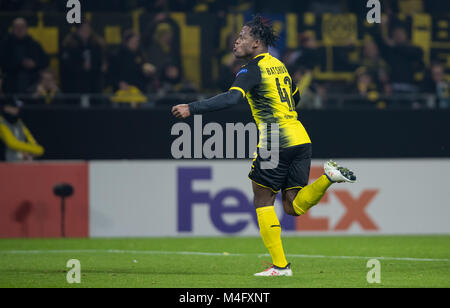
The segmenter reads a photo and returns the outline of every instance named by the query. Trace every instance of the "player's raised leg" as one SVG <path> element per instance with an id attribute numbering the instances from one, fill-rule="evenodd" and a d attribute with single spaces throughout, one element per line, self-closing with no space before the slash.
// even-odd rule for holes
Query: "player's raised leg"
<path id="1" fill-rule="evenodd" d="M 262 239 L 272 258 L 273 266 L 260 273 L 255 274 L 255 276 L 292 276 L 292 272 L 286 259 L 281 240 L 281 226 L 274 209 L 274 205 L 276 193 L 275 193 L 269 188 L 263 187 L 253 182 L 252 181 L 252 186 L 254 194 L 254 204 L 256 208 L 258 222 Z"/>
<path id="2" fill-rule="evenodd" d="M 310 208 L 319 203 L 328 188 L 334 183 L 338 183 L 347 182 L 352 183 L 356 182 L 356 177 L 352 171 L 347 168 L 339 166 L 336 162 L 329 161 L 324 164 L 324 174 L 312 183 L 300 189 L 283 191 L 283 206 L 286 214 L 298 216 L 307 212 Z"/>

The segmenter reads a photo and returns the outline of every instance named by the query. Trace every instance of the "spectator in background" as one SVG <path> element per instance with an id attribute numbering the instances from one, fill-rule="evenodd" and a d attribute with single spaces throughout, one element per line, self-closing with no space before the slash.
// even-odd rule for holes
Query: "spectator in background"
<path id="1" fill-rule="evenodd" d="M 179 104 L 180 100 L 176 96 L 166 95 L 167 94 L 182 93 L 186 94 L 193 93 L 197 92 L 196 86 L 189 80 L 183 79 L 177 66 L 169 64 L 164 69 L 160 77 L 160 86 L 158 90 L 158 96 L 161 97 L 157 100 L 157 104 L 164 105 L 162 104 L 171 105 Z"/>
<path id="2" fill-rule="evenodd" d="M 389 77 L 389 68 L 386 62 L 380 56 L 378 47 L 372 39 L 365 39 L 363 45 L 361 65 L 366 68 L 368 74 L 372 76 L 373 81 L 377 83 L 377 87 L 379 87 L 386 94 L 390 94 L 392 90 L 391 87 Z"/>
<path id="3" fill-rule="evenodd" d="M 380 100 L 380 93 L 377 83 L 374 81 L 373 76 L 366 67 L 361 67 L 356 70 L 355 77 L 355 82 L 353 86 L 353 93 L 358 94 L 361 98 L 349 104 L 353 107 L 370 107 L 374 108 L 383 109 L 386 107 L 386 103 Z"/>
<path id="4" fill-rule="evenodd" d="M 327 94 L 326 86 L 314 80 L 313 70 L 320 64 L 320 54 L 318 51 L 318 45 L 313 32 L 307 31 L 299 34 L 299 39 L 300 47 L 296 50 L 290 50 L 283 56 L 286 60 L 286 64 L 295 84 L 298 86 L 301 99 L 297 106 L 298 109 L 305 108 L 322 108 Z"/>
<path id="5" fill-rule="evenodd" d="M 183 78 L 179 69 L 176 65 L 172 64 L 168 64 L 164 69 L 160 77 L 160 87 L 158 91 L 160 94 L 175 93 L 196 93 L 197 91 L 196 87 L 192 82 L 188 80 Z"/>
<path id="6" fill-rule="evenodd" d="M 155 82 L 156 70 L 155 66 L 148 62 L 145 55 L 140 48 L 140 36 L 132 30 L 126 30 L 123 36 L 123 44 L 115 55 L 111 58 L 111 62 L 109 74 L 109 78 L 115 91 L 115 95 L 112 99 L 113 102 L 120 103 L 130 103 L 132 107 L 136 107 L 138 103 L 143 103 L 147 102 L 147 98 L 141 93 L 150 91 L 153 87 L 150 84 Z"/>
<path id="7" fill-rule="evenodd" d="M 53 71 L 48 69 L 41 72 L 39 82 L 36 86 L 32 95 L 34 99 L 38 100 L 39 103 L 44 104 L 49 104 L 53 103 L 55 99 L 61 93 L 57 84 L 55 75 Z"/>
<path id="8" fill-rule="evenodd" d="M 28 129 L 20 118 L 20 109 L 22 102 L 10 97 L 1 107 L 0 120 L 0 161 L 14 162 L 23 161 L 30 161 L 35 157 L 42 156 L 44 152 L 44 148 L 38 144 Z"/>
<path id="9" fill-rule="evenodd" d="M 436 97 L 436 104 L 438 108 L 450 108 L 450 82 L 445 79 L 445 74 L 444 67 L 439 63 L 433 63 L 430 69 L 430 73 L 427 79 L 423 90 L 427 93 L 433 93 Z"/>
<path id="10" fill-rule="evenodd" d="M 168 64 L 168 65 L 164 67 L 161 75 L 160 78 L 161 85 L 159 91 L 165 93 L 174 93 L 179 91 L 181 86 L 181 82 L 182 80 L 180 72 L 177 66 L 173 64 Z"/>
<path id="11" fill-rule="evenodd" d="M 317 52 L 318 46 L 317 42 L 313 33 L 308 31 L 304 32 L 299 35 L 300 42 L 300 46 L 297 51 L 293 54 L 289 63 L 297 68 L 305 69 L 307 71 L 312 71 L 316 66 L 320 64 L 319 53 Z"/>
<path id="12" fill-rule="evenodd" d="M 128 30 L 124 32 L 122 45 L 119 49 L 116 54 L 113 55 L 110 62 L 109 79 L 115 91 L 120 90 L 126 90 L 130 87 L 135 87 L 142 92 L 148 92 L 149 83 L 154 79 L 156 73 L 156 69 L 154 65 L 148 62 L 146 57 L 140 47 L 140 36 L 132 30 Z"/>
<path id="13" fill-rule="evenodd" d="M 4 74 L 3 87 L 3 91 L 8 94 L 19 93 L 25 93 L 29 91 L 31 86 L 36 83 L 39 77 L 39 71 L 49 66 L 49 59 L 42 48 L 41 45 L 29 36 L 28 31 L 27 23 L 24 18 L 19 18 L 14 19 L 11 33 L 0 43 L 0 65 Z"/>
<path id="14" fill-rule="evenodd" d="M 154 22 L 148 26 L 143 38 L 143 48 L 150 62 L 155 65 L 159 75 L 163 74 L 167 66 L 176 66 L 181 76 L 183 75 L 181 67 L 181 59 L 179 39 L 179 31 L 178 26 L 174 20 L 173 20 L 166 14 L 161 13 L 157 15 Z"/>
<path id="15" fill-rule="evenodd" d="M 313 75 L 311 71 L 309 71 L 304 68 L 297 68 L 292 75 L 293 82 L 297 85 L 301 98 L 297 105 L 296 104 L 296 109 L 319 109 L 323 108 L 327 99 L 327 87 L 323 82 L 319 82 L 313 79 Z"/>
<path id="16" fill-rule="evenodd" d="M 137 108 L 138 105 L 141 104 L 147 103 L 147 97 L 144 95 L 142 93 L 139 89 L 134 86 L 129 86 L 125 88 L 122 88 L 116 91 L 113 97 L 111 97 L 111 102 L 118 104 L 120 104 L 123 106 L 129 106 L 133 108 Z"/>
<path id="17" fill-rule="evenodd" d="M 422 71 L 424 67 L 423 60 L 423 51 L 418 47 L 414 46 L 409 43 L 406 29 L 400 25 L 396 25 L 393 27 L 391 37 L 381 35 L 379 30 L 377 32 L 375 26 L 371 32 L 374 41 L 378 45 L 381 54 L 390 67 L 390 77 L 393 93 L 413 93 L 418 91 L 416 86 L 414 77 L 415 73 Z M 384 27 L 388 27 L 389 18 L 385 17 L 382 21 L 381 25 Z"/>
<path id="18" fill-rule="evenodd" d="M 70 33 L 64 40 L 61 61 L 61 71 L 63 91 L 67 93 L 74 93 L 78 94 L 87 93 L 102 93 L 102 79 L 103 75 L 106 71 L 106 62 L 104 44 L 103 39 L 96 35 L 92 30 L 91 26 L 87 21 L 77 26 L 76 32 Z"/>

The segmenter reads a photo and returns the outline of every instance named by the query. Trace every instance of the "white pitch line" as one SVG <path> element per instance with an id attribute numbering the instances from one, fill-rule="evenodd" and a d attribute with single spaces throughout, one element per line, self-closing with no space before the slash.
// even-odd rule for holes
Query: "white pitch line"
<path id="1" fill-rule="evenodd" d="M 43 254 L 74 253 L 101 253 L 124 254 L 139 254 L 150 255 L 154 254 L 167 255 L 192 255 L 215 256 L 244 256 L 247 254 L 243 254 L 225 253 L 227 252 L 219 253 L 208 252 L 170 251 L 157 251 L 135 250 L 118 250 L 114 249 L 108 250 L 102 250 L 90 249 L 88 250 L 0 250 L 0 254 Z"/>
<path id="2" fill-rule="evenodd" d="M 293 254 L 288 254 L 285 256 L 295 258 L 316 258 L 339 259 L 377 259 L 381 260 L 402 261 L 408 261 L 431 262 L 450 262 L 450 259 L 440 259 L 424 258 L 420 258 L 398 257 L 375 257 L 353 256 L 337 256 L 315 255 Z M 262 254 L 264 255 L 259 255 L 262 256 L 271 256 L 268 254 Z"/>
<path id="3" fill-rule="evenodd" d="M 154 255 L 188 255 L 211 256 L 249 256 L 266 257 L 271 256 L 268 254 L 231 253 L 223 252 L 222 253 L 216 252 L 206 252 L 184 251 L 162 251 L 140 250 L 114 250 L 116 249 L 106 250 L 88 249 L 86 250 L 0 250 L 0 254 L 70 254 L 97 253 L 120 254 L 131 254 Z M 417 258 L 403 257 L 385 257 L 381 256 L 377 257 L 351 256 L 339 256 L 317 255 L 295 254 L 287 254 L 286 256 L 290 258 L 306 258 L 339 259 L 374 259 L 396 261 L 430 262 L 450 262 L 450 259 Z"/>

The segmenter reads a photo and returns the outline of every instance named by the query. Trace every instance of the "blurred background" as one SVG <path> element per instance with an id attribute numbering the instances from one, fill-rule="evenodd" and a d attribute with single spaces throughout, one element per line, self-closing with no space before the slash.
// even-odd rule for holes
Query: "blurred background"
<path id="1" fill-rule="evenodd" d="M 145 107 L 162 105 L 183 99 L 183 94 L 198 95 L 211 94 L 228 89 L 240 64 L 232 55 L 231 50 L 237 34 L 244 23 L 258 13 L 271 20 L 281 39 L 271 53 L 286 63 L 294 79 L 301 87 L 304 98 L 298 108 L 320 109 L 335 108 L 366 108 L 379 109 L 402 108 L 423 108 L 432 109 L 449 107 L 448 82 L 450 65 L 449 54 L 449 1 L 398 0 L 382 1 L 382 25 L 366 23 L 367 8 L 365 1 L 344 0 L 272 1 L 175 0 L 139 1 L 82 1 L 82 24 L 77 26 L 66 23 L 66 2 L 47 0 L 36 1 L 16 0 L 1 0 L 0 4 L 1 14 L 1 90 L 4 95 L 19 94 L 27 105 L 115 106 L 122 104 Z"/>
<path id="2" fill-rule="evenodd" d="M 169 109 L 177 103 L 187 103 L 214 95 L 228 89 L 242 63 L 234 58 L 231 48 L 241 27 L 258 12 L 271 21 L 281 40 L 269 52 L 284 62 L 303 97 L 297 107 L 300 119 L 310 134 L 314 145 L 315 171 L 325 158 L 348 159 L 359 167 L 362 175 L 373 179 L 346 191 L 354 199 L 340 195 L 323 200 L 333 205 L 328 223 L 320 219 L 304 230 L 293 218 L 286 218 L 284 224 L 288 230 L 333 232 L 346 206 L 340 200 L 379 200 L 372 207 L 378 222 L 350 221 L 349 232 L 410 233 L 450 233 L 448 223 L 439 221 L 449 215 L 443 206 L 450 201 L 435 184 L 425 187 L 421 179 L 408 177 L 410 170 L 419 170 L 437 182 L 449 170 L 450 142 L 450 2 L 446 0 L 381 0 L 381 24 L 366 23 L 366 0 L 284 0 L 280 1 L 208 0 L 109 0 L 81 1 L 82 24 L 68 24 L 66 1 L 48 0 L 0 0 L 0 160 L 6 162 L 0 164 L 0 205 L 4 213 L 0 236 L 60 236 L 59 198 L 51 191 L 56 183 L 67 182 L 76 188 L 71 200 L 77 206 L 68 207 L 67 236 L 142 236 L 175 235 L 185 232 L 203 235 L 230 233 L 257 234 L 256 226 L 238 228 L 235 219 L 227 223 L 218 218 L 207 218 L 206 223 L 192 226 L 196 214 L 199 222 L 209 215 L 207 209 L 192 210 L 195 199 L 191 179 L 210 180 L 210 190 L 217 193 L 229 186 L 246 188 L 236 194 L 226 190 L 238 203 L 235 215 L 247 215 L 238 202 L 247 199 L 242 206 L 252 216 L 251 191 L 246 179 L 249 161 L 175 161 L 171 155 L 171 128 L 176 122 Z M 403 224 L 388 218 L 384 210 L 397 206 L 422 209 L 425 195 L 433 195 L 435 210 L 423 227 L 414 231 L 424 218 L 418 214 Z M 252 122 L 248 106 L 243 104 L 230 110 L 207 116 L 208 122 L 229 123 Z M 211 196 L 202 201 L 221 210 L 224 205 Z M 148 221 L 150 216 L 154 224 L 166 226 L 160 232 L 154 231 Z M 150 205 L 162 208 L 158 213 L 147 212 Z M 392 187 L 400 181 L 404 185 L 397 189 Z M 374 198 L 382 192 L 386 192 L 386 197 Z"/>

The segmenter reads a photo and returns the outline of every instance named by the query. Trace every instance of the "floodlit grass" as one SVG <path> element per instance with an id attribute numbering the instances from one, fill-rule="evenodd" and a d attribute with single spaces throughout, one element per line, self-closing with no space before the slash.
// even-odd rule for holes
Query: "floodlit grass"
<path id="1" fill-rule="evenodd" d="M 124 287 L 177 288 L 181 287 L 198 288 L 242 288 L 353 287 L 450 287 L 450 236 L 370 236 L 294 237 L 282 238 L 288 261 L 292 263 L 294 277 L 252 277 L 253 273 L 263 271 L 262 261 L 270 261 L 260 238 L 221 237 L 201 238 L 153 238 L 123 239 L 0 239 L 0 287 Z M 378 257 L 381 264 L 381 284 L 369 284 L 366 280 L 368 259 Z M 81 284 L 67 284 L 66 276 L 68 269 L 66 265 L 69 259 L 78 259 L 81 264 Z"/>

